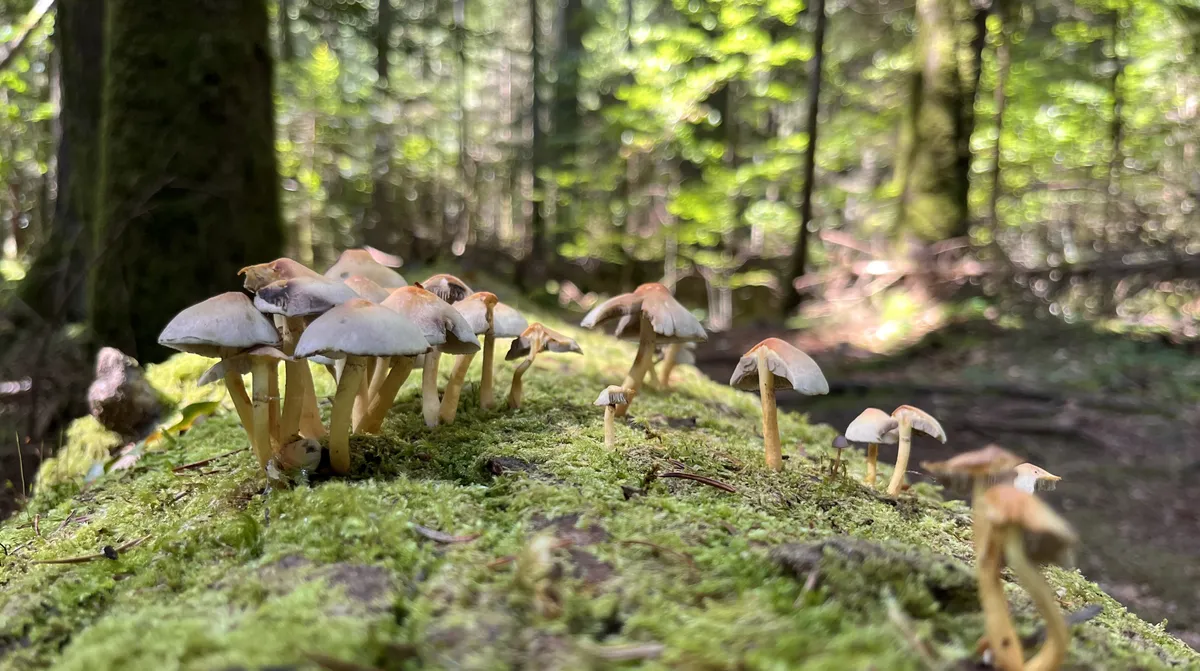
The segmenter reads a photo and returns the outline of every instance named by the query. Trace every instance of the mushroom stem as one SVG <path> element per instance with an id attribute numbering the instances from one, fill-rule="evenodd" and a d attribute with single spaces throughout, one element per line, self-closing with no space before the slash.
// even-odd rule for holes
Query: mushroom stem
<path id="1" fill-rule="evenodd" d="M 1069 640 L 1069 632 L 1067 624 L 1050 586 L 1027 556 L 1021 529 L 1014 527 L 1007 531 L 1005 542 L 1005 558 L 1021 584 L 1029 594 L 1038 610 L 1046 622 L 1046 641 L 1038 651 L 1024 666 L 1024 671 L 1057 671 L 1064 660 Z"/>
<path id="2" fill-rule="evenodd" d="M 429 428 L 437 427 L 439 421 L 440 400 L 438 392 L 438 374 L 440 363 L 441 353 L 439 349 L 434 347 L 424 355 L 424 363 L 422 373 L 422 405 L 424 421 Z"/>
<path id="3" fill-rule="evenodd" d="M 897 458 L 894 471 L 888 485 L 887 494 L 891 496 L 898 495 L 904 483 L 906 471 L 911 449 L 912 429 L 911 420 L 902 415 L 899 419 L 899 445 Z"/>
<path id="4" fill-rule="evenodd" d="M 415 357 L 393 357 L 391 370 L 386 375 L 376 395 L 372 397 L 370 407 L 361 425 L 356 427 L 356 431 L 364 433 L 373 433 L 378 432 L 388 411 L 391 407 L 397 393 L 415 366 Z"/>
<path id="5" fill-rule="evenodd" d="M 391 360 L 389 357 L 375 357 L 372 369 L 373 373 L 370 378 L 367 395 L 369 407 L 379 393 L 388 373 Z"/>
<path id="6" fill-rule="evenodd" d="M 302 380 L 303 373 L 307 371 L 307 361 L 285 361 L 285 385 L 282 420 L 280 429 L 281 437 L 290 439 L 298 434 L 306 399 L 305 387 Z M 295 345 L 304 328 L 303 317 L 289 317 L 284 320 L 282 351 L 290 356 L 294 353 Z"/>
<path id="7" fill-rule="evenodd" d="M 774 376 L 770 371 L 767 359 L 768 351 L 766 347 L 761 347 L 756 351 L 757 360 L 765 454 L 766 465 L 770 470 L 778 472 L 782 470 L 782 459 L 781 446 L 778 427 L 774 380 Z"/>
<path id="8" fill-rule="evenodd" d="M 363 371 L 354 400 L 352 412 L 352 426 L 356 427 L 360 425 L 368 410 L 370 399 L 369 391 L 374 370 L 377 364 L 377 358 L 371 357 L 362 357 Z"/>
<path id="9" fill-rule="evenodd" d="M 864 484 L 871 487 L 875 487 L 877 476 L 878 443 L 869 443 L 867 450 L 867 471 L 864 480 Z"/>
<path id="10" fill-rule="evenodd" d="M 474 353 L 456 356 L 455 364 L 443 395 L 439 411 L 439 418 L 442 423 L 452 423 L 455 419 L 460 396 Z"/>
<path id="11" fill-rule="evenodd" d="M 673 370 L 677 364 L 678 355 L 684 345 L 677 343 L 668 346 L 665 352 L 662 372 L 660 376 L 661 382 L 661 387 L 665 390 L 670 389 L 670 380 Z"/>
<path id="12" fill-rule="evenodd" d="M 495 403 L 493 385 L 493 369 L 494 361 L 495 339 L 494 335 L 486 334 L 483 341 L 482 370 L 480 384 L 480 404 L 483 409 L 491 409 Z"/>
<path id="13" fill-rule="evenodd" d="M 646 372 L 645 367 L 653 364 L 653 358 L 656 336 L 651 322 L 644 312 L 641 315 L 639 347 L 631 368 L 621 386 L 629 390 L 627 397 L 628 403 L 616 406 L 616 417 L 624 417 L 630 404 L 640 390 Z"/>
<path id="14" fill-rule="evenodd" d="M 539 337 L 532 342 L 529 357 L 515 368 L 507 404 L 510 409 L 518 409 L 521 404 L 523 389 L 522 379 L 524 374 L 533 363 L 542 347 L 542 343 Z"/>
<path id="15" fill-rule="evenodd" d="M 232 402 L 249 439 L 257 455 L 257 448 L 254 444 L 254 418 L 252 405 L 244 384 L 241 375 L 231 370 L 231 365 L 225 368 L 224 380 Z"/>
<path id="16" fill-rule="evenodd" d="M 605 447 L 611 449 L 615 447 L 615 405 L 609 405 L 605 407 L 604 431 Z"/>
<path id="17" fill-rule="evenodd" d="M 306 360 L 299 362 L 299 373 L 304 392 L 303 404 L 301 410 L 300 424 L 299 431 L 302 437 L 316 439 L 323 437 L 326 433 L 320 417 L 311 370 Z"/>
<path id="18" fill-rule="evenodd" d="M 342 474 L 348 473 L 350 469 L 349 437 L 352 426 L 352 417 L 354 404 L 365 374 L 366 361 L 364 357 L 351 356 L 346 358 L 346 364 L 342 372 L 333 403 L 330 425 L 329 447 L 331 468 L 335 473 Z"/>
<path id="19" fill-rule="evenodd" d="M 985 538 L 982 543 L 982 552 L 978 555 L 977 568 L 977 577 L 979 598 L 985 619 L 985 629 L 989 645 L 994 655 L 993 666 L 1001 671 L 1023 671 L 1023 652 L 1020 640 L 1013 625 L 1004 593 L 1001 572 L 1003 565 L 1003 550 L 1000 544 Z"/>
<path id="20" fill-rule="evenodd" d="M 272 449 L 281 445 L 281 424 L 278 361 L 272 360 L 267 365 L 269 425 L 269 438 Z"/>
<path id="21" fill-rule="evenodd" d="M 261 467 L 265 468 L 272 455 L 272 450 L 270 430 L 271 422 L 271 414 L 269 394 L 270 364 L 275 362 L 264 357 L 251 357 L 253 415 L 254 416 L 252 444 Z"/>

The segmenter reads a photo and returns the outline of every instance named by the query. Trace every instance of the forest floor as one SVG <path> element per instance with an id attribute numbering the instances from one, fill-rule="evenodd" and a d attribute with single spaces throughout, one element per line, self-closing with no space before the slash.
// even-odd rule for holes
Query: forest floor
<path id="1" fill-rule="evenodd" d="M 784 336 L 816 358 L 832 383 L 831 395 L 822 398 L 780 393 L 779 406 L 805 411 L 813 421 L 843 428 L 865 407 L 874 406 L 889 411 L 901 404 L 916 405 L 936 415 L 946 427 L 950 440 L 946 446 L 921 436 L 914 444 L 915 460 L 936 460 L 996 442 L 1064 478 L 1045 498 L 1076 525 L 1085 541 L 1078 564 L 1110 593 L 1149 621 L 1169 621 L 1168 628 L 1196 647 L 1200 642 L 1200 505 L 1200 357 L 1159 338 L 1136 338 L 1048 320 L 1007 329 L 983 318 L 946 324 L 903 346 L 881 354 L 857 347 L 863 324 L 827 323 Z M 746 327 L 715 337 L 699 351 L 701 369 L 719 381 L 727 380 L 737 355 L 774 331 Z M 915 481 L 926 478 L 914 463 L 910 475 Z M 885 445 L 879 458 L 892 459 Z"/>

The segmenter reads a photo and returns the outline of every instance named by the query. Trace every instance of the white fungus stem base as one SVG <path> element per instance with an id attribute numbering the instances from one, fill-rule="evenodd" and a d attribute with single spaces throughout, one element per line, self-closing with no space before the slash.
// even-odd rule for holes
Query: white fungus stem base
<path id="1" fill-rule="evenodd" d="M 370 408 L 361 425 L 355 428 L 355 432 L 366 433 L 375 433 L 379 431 L 386 417 L 388 411 L 392 406 L 397 393 L 410 374 L 415 365 L 415 357 L 393 357 L 391 369 L 384 378 L 377 394 L 372 397 Z"/>
<path id="2" fill-rule="evenodd" d="M 352 426 L 352 417 L 354 404 L 365 375 L 366 359 L 362 357 L 347 357 L 334 399 L 330 425 L 329 447 L 331 468 L 336 474 L 347 474 L 350 470 L 349 436 Z"/>
<path id="3" fill-rule="evenodd" d="M 471 363 L 475 355 L 473 353 L 456 356 L 455 364 L 445 390 L 442 397 L 439 412 L 439 421 L 448 424 L 455 420 L 461 392 Z"/>
<path id="4" fill-rule="evenodd" d="M 781 471 L 783 467 L 781 445 L 778 427 L 774 380 L 774 376 L 769 370 L 767 358 L 767 351 L 766 347 L 760 347 L 757 352 L 757 360 L 761 407 L 762 407 L 762 423 L 764 442 L 765 459 L 768 469 L 776 472 Z"/>
<path id="5" fill-rule="evenodd" d="M 423 418 L 427 427 L 433 428 L 439 425 L 440 398 L 438 392 L 438 373 L 440 365 L 441 353 L 439 349 L 435 347 L 424 355 L 424 364 L 422 372 L 422 402 Z"/>
<path id="6" fill-rule="evenodd" d="M 904 483 L 906 470 L 910 456 L 911 448 L 912 428 L 911 421 L 902 412 L 899 424 L 899 445 L 896 463 L 887 491 L 889 496 L 895 496 L 899 494 Z"/>
<path id="7" fill-rule="evenodd" d="M 494 366 L 495 336 L 486 334 L 483 341 L 482 362 L 482 369 L 480 383 L 480 406 L 484 409 L 491 409 L 495 406 L 494 389 Z"/>
<path id="8" fill-rule="evenodd" d="M 653 365 L 653 359 L 656 335 L 649 319 L 642 312 L 640 327 L 639 348 L 629 371 L 621 386 L 627 389 L 627 403 L 616 406 L 616 417 L 625 417 L 629 406 L 640 391 L 647 367 Z"/>

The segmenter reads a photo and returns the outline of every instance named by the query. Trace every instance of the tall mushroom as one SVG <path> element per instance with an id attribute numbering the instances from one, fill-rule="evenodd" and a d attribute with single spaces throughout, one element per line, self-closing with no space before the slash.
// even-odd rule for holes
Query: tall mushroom
<path id="1" fill-rule="evenodd" d="M 669 344 L 706 341 L 707 334 L 697 319 L 673 297 L 668 288 L 658 282 L 640 285 L 634 292 L 617 296 L 602 303 L 589 312 L 581 322 L 581 327 L 595 329 L 615 320 L 617 336 L 626 339 L 638 339 L 639 347 L 633 363 L 621 387 L 631 390 L 628 396 L 631 404 L 640 389 L 648 367 L 653 365 L 653 357 L 656 343 Z M 623 416 L 627 410 L 628 404 L 617 407 L 617 416 Z"/>
<path id="2" fill-rule="evenodd" d="M 238 292 L 227 292 L 188 307 L 176 315 L 165 327 L 158 338 L 159 344 L 181 351 L 224 360 L 263 345 L 275 346 L 280 344 L 280 338 L 270 321 L 259 312 L 245 294 Z M 273 449 L 268 442 L 263 444 L 256 440 L 255 411 L 236 366 L 229 366 L 224 371 L 226 386 L 260 464 L 264 469 Z"/>
<path id="3" fill-rule="evenodd" d="M 517 338 L 528 326 L 526 319 L 515 309 L 501 302 L 495 302 L 493 306 L 488 305 L 488 297 L 494 295 L 486 292 L 477 292 L 454 304 L 478 335 L 482 335 L 483 358 L 480 385 L 480 406 L 487 410 L 494 406 L 494 371 L 495 341 L 499 338 Z M 446 402 L 443 397 L 443 413 Z M 446 395 L 451 392 L 448 385 Z"/>
<path id="4" fill-rule="evenodd" d="M 1054 475 L 1043 469 L 1029 462 L 1025 462 L 1014 467 L 1015 477 L 1012 484 L 1018 489 L 1030 494 L 1040 490 L 1051 490 L 1055 488 L 1057 482 L 1061 481 L 1061 477 Z"/>
<path id="5" fill-rule="evenodd" d="M 447 303 L 453 304 L 464 299 L 474 292 L 458 277 L 448 274 L 435 274 L 419 284 Z"/>
<path id="6" fill-rule="evenodd" d="M 398 313 L 363 299 L 357 298 L 347 301 L 318 317 L 305 330 L 296 346 L 296 357 L 306 357 L 316 354 L 337 358 L 347 357 L 347 363 L 340 378 L 334 399 L 329 432 L 330 464 L 336 473 L 347 473 L 350 467 L 349 436 L 352 426 L 352 409 L 368 357 L 412 357 L 427 351 L 430 346 L 417 326 Z"/>
<path id="7" fill-rule="evenodd" d="M 897 436 L 895 430 L 899 425 L 898 421 L 883 411 L 876 408 L 867 408 L 847 427 L 845 435 L 849 441 L 867 444 L 867 470 L 863 483 L 869 487 L 874 487 L 876 482 L 876 473 L 878 454 L 878 448 L 880 443 L 893 444 L 897 442 Z"/>
<path id="8" fill-rule="evenodd" d="M 337 262 L 324 273 L 325 277 L 343 281 L 353 276 L 358 275 L 370 279 L 385 288 L 390 289 L 407 286 L 405 279 L 398 273 L 387 266 L 379 262 L 380 255 L 369 249 L 352 249 L 343 251 Z"/>
<path id="9" fill-rule="evenodd" d="M 730 380 L 730 385 L 739 389 L 759 389 L 762 412 L 762 419 L 766 466 L 773 471 L 782 471 L 782 454 L 778 428 L 775 391 L 793 389 L 804 395 L 821 395 L 829 393 L 829 386 L 818 365 L 808 355 L 786 342 L 777 338 L 768 338 L 751 348 L 740 360 Z"/>
<path id="10" fill-rule="evenodd" d="M 1002 549 L 1004 558 L 1046 622 L 1047 640 L 1033 657 L 1024 662 L 1019 642 L 1011 639 L 1011 628 L 993 627 L 993 623 L 1008 619 L 1008 610 L 1002 587 L 1000 561 L 989 561 L 986 578 L 980 582 L 980 597 L 984 607 L 989 645 L 996 658 L 996 667 L 1003 670 L 1056 671 L 1063 663 L 1069 642 L 1069 629 L 1053 590 L 1037 569 L 1036 563 L 1062 563 L 1079 540 L 1070 525 L 1037 497 L 1007 485 L 999 485 L 988 490 L 984 497 L 989 555 L 999 555 Z"/>
<path id="11" fill-rule="evenodd" d="M 485 344 L 489 339 L 486 335 L 492 330 L 493 311 L 498 302 L 498 298 L 490 292 L 476 292 L 453 305 L 462 316 L 476 336 L 484 336 Z M 440 423 L 452 423 L 456 416 L 460 395 L 471 363 L 476 352 L 456 355 L 454 366 L 442 396 L 439 414 Z"/>
<path id="12" fill-rule="evenodd" d="M 302 277 L 322 277 L 319 273 L 298 262 L 286 257 L 282 257 L 273 261 L 244 267 L 239 271 L 239 275 L 245 275 L 244 286 L 250 292 L 255 293 L 264 286 L 278 281 Z"/>
<path id="13" fill-rule="evenodd" d="M 898 495 L 904 483 L 906 471 L 911 451 L 912 432 L 915 430 L 925 434 L 944 444 L 947 439 L 946 434 L 938 421 L 926 412 L 912 406 L 902 405 L 892 412 L 891 416 L 898 421 L 898 431 L 899 446 L 895 469 L 889 482 L 887 493 L 891 496 Z"/>
<path id="14" fill-rule="evenodd" d="M 991 444 L 980 449 L 961 453 L 948 460 L 939 462 L 922 462 L 921 467 L 952 486 L 960 487 L 965 484 L 970 488 L 973 506 L 974 533 L 977 545 L 977 552 L 981 550 L 979 544 L 983 535 L 981 508 L 984 494 L 992 481 L 999 476 L 1011 476 L 1014 469 L 1021 461 L 1020 457 L 997 445 Z"/>
<path id="15" fill-rule="evenodd" d="M 439 424 L 440 399 L 438 393 L 438 373 L 441 353 L 456 354 L 476 353 L 480 348 L 479 341 L 462 315 L 450 305 L 432 293 L 419 286 L 410 286 L 394 290 L 381 305 L 405 316 L 419 328 L 433 347 L 424 357 L 422 376 L 422 401 L 423 415 L 426 425 L 431 428 Z M 383 403 L 382 412 L 386 414 L 403 379 L 390 383 L 386 381 L 378 399 Z M 402 363 L 393 361 L 393 369 Z M 367 414 L 375 414 L 382 421 L 378 411 Z"/>
<path id="16" fill-rule="evenodd" d="M 619 405 L 627 404 L 627 390 L 621 386 L 611 385 L 602 391 L 593 405 L 605 407 L 604 425 L 605 447 L 611 449 L 615 447 L 615 408 Z"/>
<path id="17" fill-rule="evenodd" d="M 260 288 L 254 300 L 255 307 L 265 314 L 275 315 L 283 322 L 281 350 L 288 355 L 292 354 L 309 321 L 348 300 L 355 298 L 356 294 L 346 284 L 319 276 L 303 276 L 271 283 Z M 280 431 L 283 444 L 289 442 L 297 434 L 310 438 L 319 438 L 325 433 L 320 421 L 313 381 L 307 360 L 293 359 L 285 362 L 286 375 L 283 414 Z"/>
<path id="18" fill-rule="evenodd" d="M 368 365 L 367 372 L 360 387 L 355 406 L 356 427 L 358 422 L 367 411 L 370 400 L 379 390 L 386 376 L 389 360 L 385 358 L 376 358 Z M 352 275 L 344 280 L 345 284 L 356 294 L 360 297 L 374 303 L 382 303 L 392 292 L 372 280 L 361 275 Z"/>
<path id="19" fill-rule="evenodd" d="M 515 368 L 507 404 L 510 409 L 519 409 L 523 394 L 523 375 L 532 365 L 540 352 L 565 353 L 583 353 L 576 341 L 535 321 L 512 343 L 505 359 L 510 361 L 523 357 L 528 357 Z"/>

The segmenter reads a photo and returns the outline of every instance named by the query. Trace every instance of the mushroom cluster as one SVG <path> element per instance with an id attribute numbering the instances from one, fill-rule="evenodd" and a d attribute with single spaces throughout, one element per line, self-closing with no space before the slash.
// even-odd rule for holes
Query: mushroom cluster
<path id="1" fill-rule="evenodd" d="M 161 345 L 220 360 L 201 377 L 202 384 L 223 380 L 260 466 L 266 471 L 272 463 L 283 471 L 299 463 L 314 469 L 320 453 L 318 440 L 328 435 L 329 468 L 337 475 L 350 472 L 350 434 L 379 432 L 399 390 L 414 368 L 422 368 L 422 414 L 429 428 L 454 421 L 472 357 L 482 348 L 484 369 L 480 383 L 480 404 L 485 410 L 494 406 L 494 351 L 496 339 L 515 338 L 508 359 L 529 355 L 516 369 L 509 405 L 520 405 L 521 378 L 539 351 L 581 351 L 575 342 L 538 324 L 529 325 L 519 312 L 488 292 L 474 292 L 458 277 L 441 274 L 410 286 L 396 270 L 397 258 L 372 248 L 346 250 L 323 275 L 287 257 L 243 268 L 245 292 L 228 292 L 184 309 L 169 322 L 158 339 Z M 327 431 L 322 422 L 309 361 L 324 365 L 337 382 Z M 439 395 L 438 372 L 442 353 L 457 356 L 449 382 Z M 279 363 L 285 371 L 282 399 L 279 392 Z M 241 377 L 249 372 L 252 382 L 249 393 Z"/>

